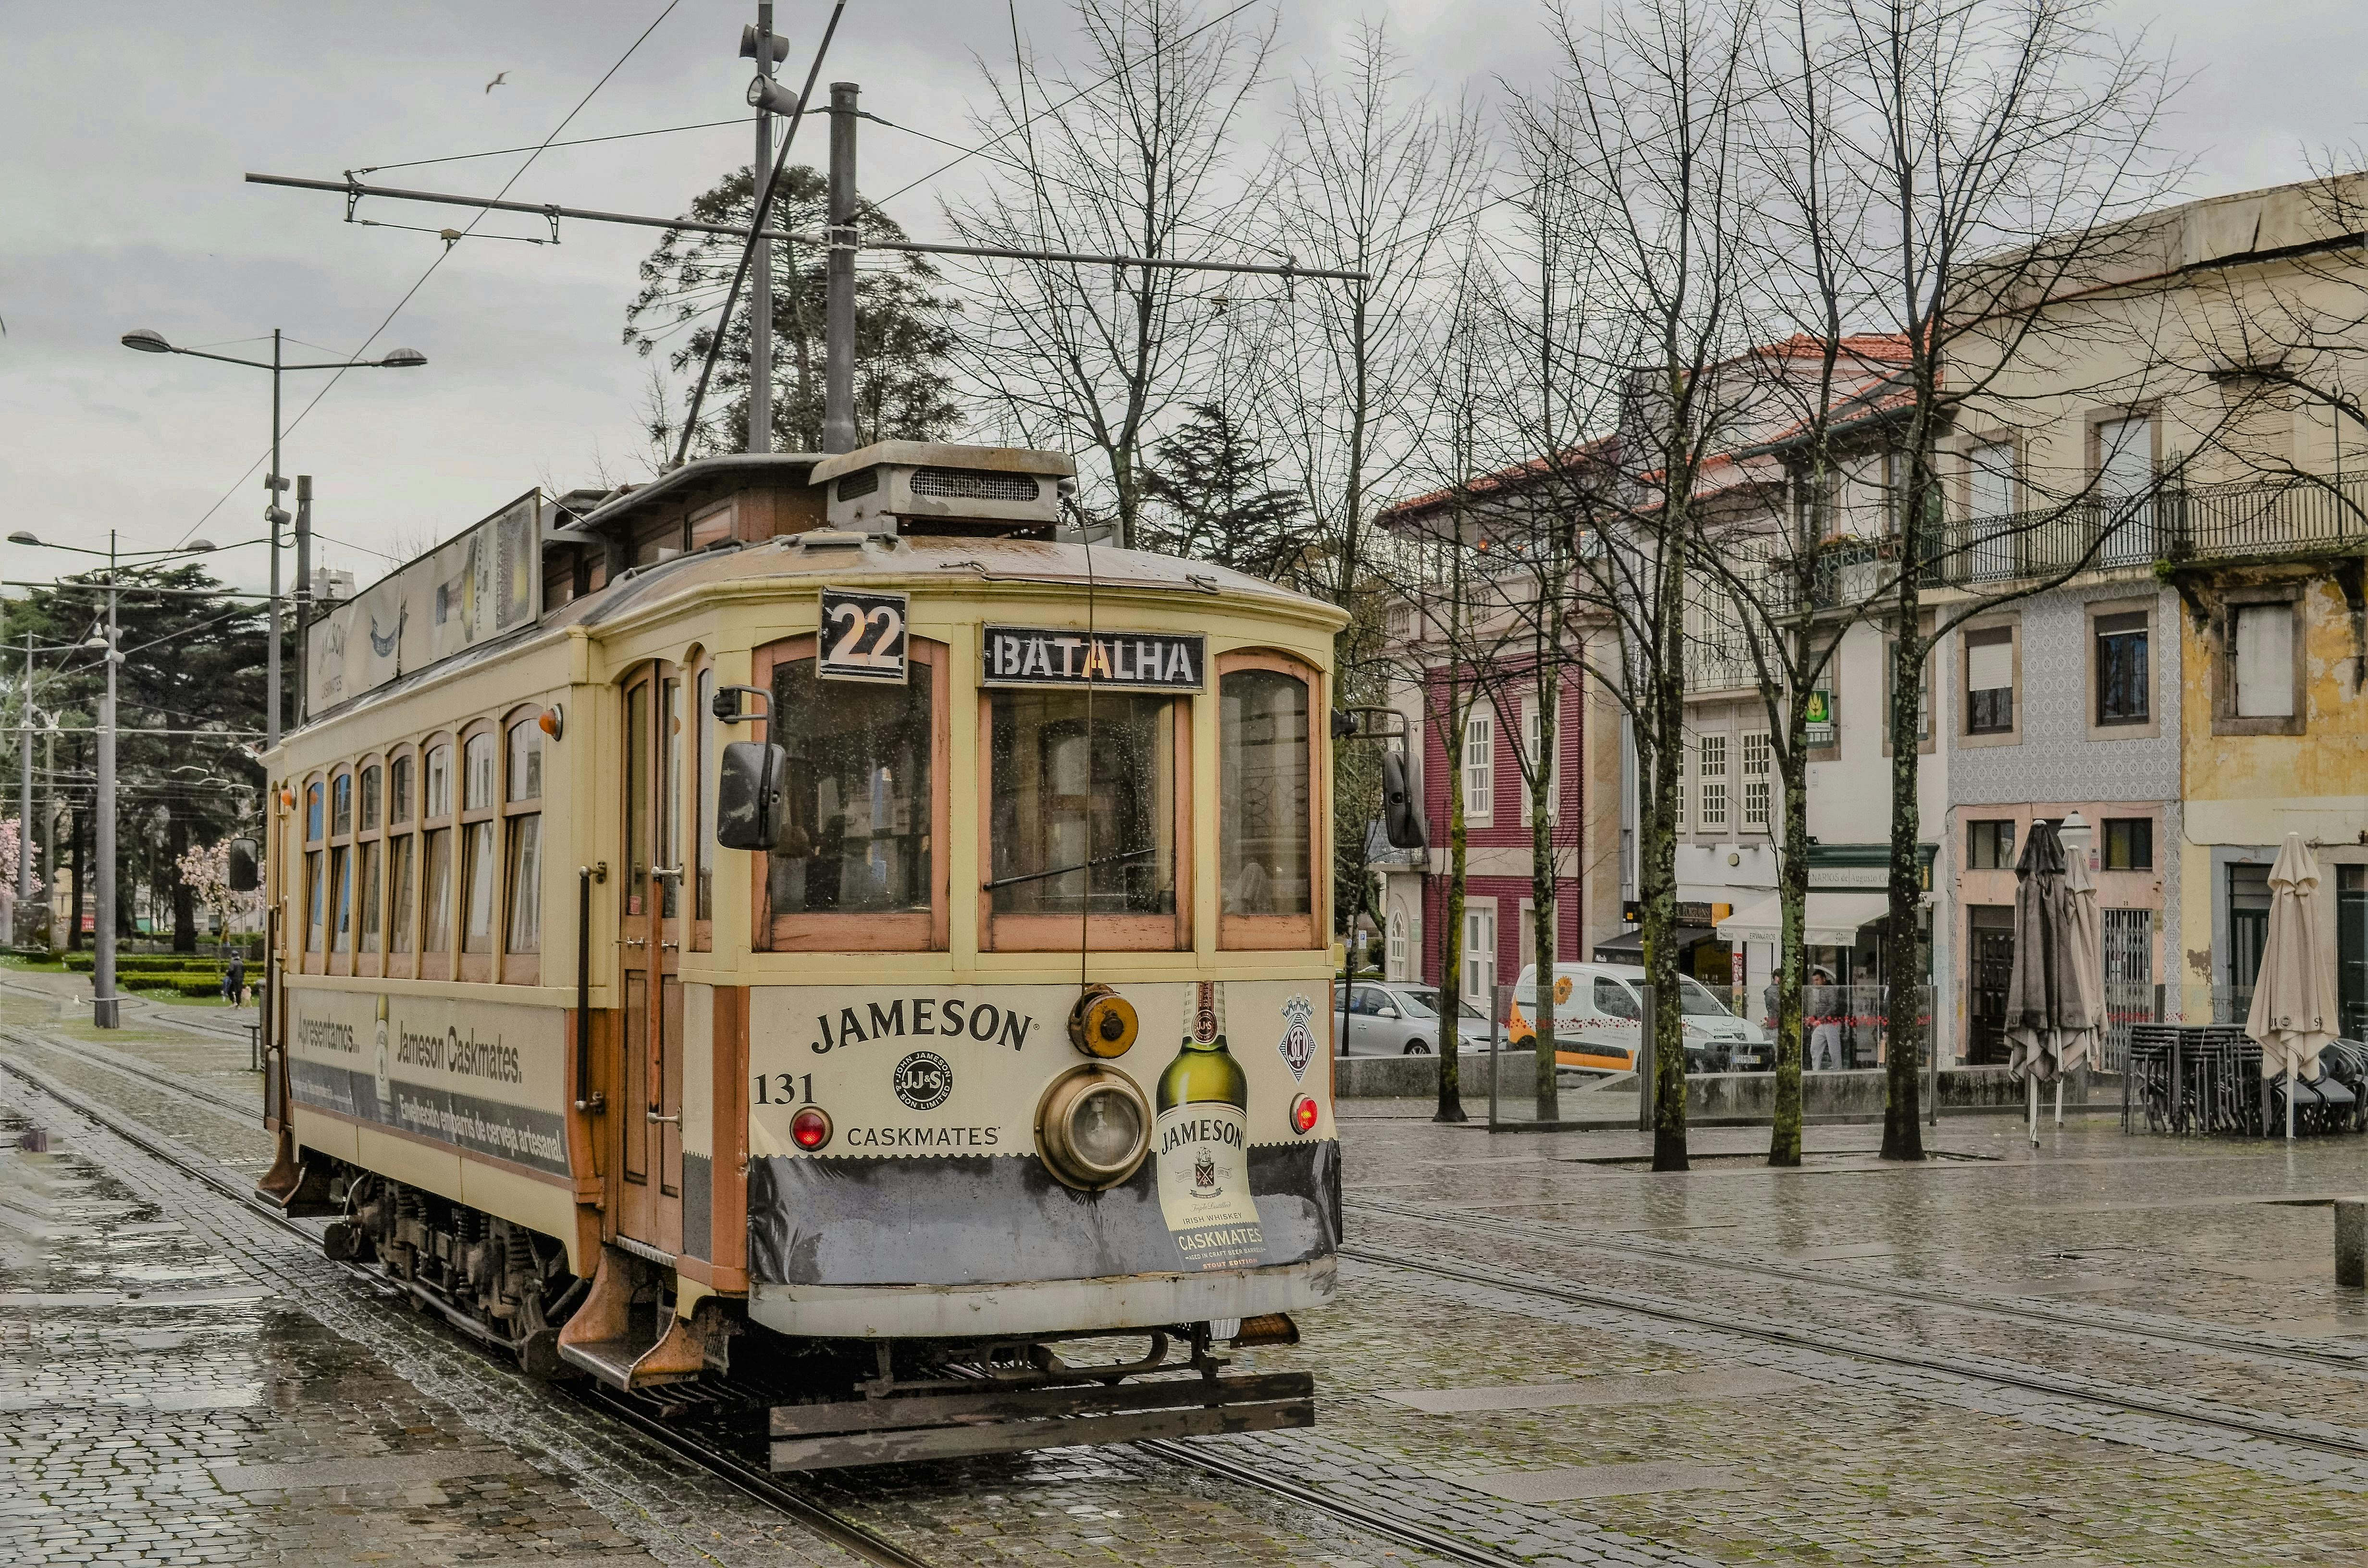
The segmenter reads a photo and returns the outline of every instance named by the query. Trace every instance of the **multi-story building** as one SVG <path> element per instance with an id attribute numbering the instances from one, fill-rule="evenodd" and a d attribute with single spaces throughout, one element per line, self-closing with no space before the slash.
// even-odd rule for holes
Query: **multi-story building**
<path id="1" fill-rule="evenodd" d="M 2016 348 L 1988 363 L 1960 355 L 1969 394 L 1944 445 L 1957 519 L 1931 611 L 1963 621 L 1938 657 L 1948 759 L 1950 881 L 1958 888 L 1964 965 L 1951 1006 L 1964 1021 L 1973 1060 L 2000 1060 L 2016 852 L 2037 818 L 2086 823 L 2100 888 L 2109 1001 L 2118 1014 L 2242 1018 L 2266 929 L 2267 872 L 2287 831 L 2316 840 L 2326 874 L 2322 923 L 2355 1029 L 2368 1013 L 2368 810 L 2357 765 L 2368 737 L 2360 557 L 2368 537 L 2368 489 L 2351 476 L 2368 455 L 2368 430 L 2338 418 L 2326 393 L 2368 368 L 2368 270 L 2359 264 L 2356 184 L 2315 182 L 2184 204 L 2117 225 L 2096 248 L 2100 270 L 2039 307 L 2032 331 L 1998 335 Z"/>

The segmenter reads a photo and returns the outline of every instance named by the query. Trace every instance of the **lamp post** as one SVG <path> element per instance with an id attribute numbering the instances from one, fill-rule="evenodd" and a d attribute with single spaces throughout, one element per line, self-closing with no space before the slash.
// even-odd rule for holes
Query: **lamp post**
<path id="1" fill-rule="evenodd" d="M 118 668 L 123 660 L 119 642 L 117 584 L 120 557 L 115 531 L 110 528 L 106 552 L 46 543 L 28 530 L 9 534 L 9 543 L 107 557 L 108 562 L 104 633 L 96 631 L 79 646 L 104 652 L 106 683 L 97 739 L 97 799 L 94 825 L 97 889 L 95 904 L 93 1023 L 103 1029 L 120 1027 L 120 1000 L 115 988 L 116 931 L 116 764 Z M 211 552 L 215 546 L 199 539 L 176 550 L 136 552 L 146 559 Z"/>
<path id="2" fill-rule="evenodd" d="M 279 567 L 279 529 L 292 519 L 278 504 L 289 483 L 280 467 L 281 417 L 281 375 L 288 371 L 362 368 L 415 369 L 427 364 L 425 356 L 410 348 L 397 348 L 376 359 L 287 364 L 282 358 L 282 329 L 272 330 L 272 358 L 264 361 L 176 347 L 154 329 L 141 328 L 123 334 L 120 340 L 124 347 L 145 353 L 183 355 L 267 370 L 272 375 L 272 430 L 269 472 L 265 483 L 269 498 L 265 512 L 271 538 L 270 592 L 271 634 L 267 663 L 268 702 L 267 749 L 275 749 L 279 742 L 281 706 L 281 589 Z"/>

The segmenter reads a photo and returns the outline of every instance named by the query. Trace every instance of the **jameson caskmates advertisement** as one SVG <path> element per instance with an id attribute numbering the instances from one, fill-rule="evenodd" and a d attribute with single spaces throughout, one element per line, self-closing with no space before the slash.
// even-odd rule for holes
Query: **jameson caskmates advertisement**
<path id="1" fill-rule="evenodd" d="M 1067 1037 L 1076 985 L 757 987 L 750 992 L 750 1267 L 758 1279 L 789 1284 L 969 1284 L 1008 1279 L 1023 1255 L 1031 1277 L 1087 1278 L 1285 1265 L 1329 1255 L 1338 1247 L 1338 1165 L 1319 981 L 1167 982 L 1118 986 L 1141 1020 L 1135 1045 L 1102 1065 L 1132 1081 L 1151 1110 L 1149 1154 L 1123 1183 L 1094 1193 L 1063 1185 L 1040 1157 L 1036 1115 L 1053 1081 L 1086 1061 Z M 791 1140 L 791 1119 L 809 1103 L 831 1118 L 831 1142 L 809 1153 Z M 1317 1108 L 1304 1132 L 1293 1126 L 1292 1106 L 1304 1098 Z"/>
<path id="2" fill-rule="evenodd" d="M 481 1003 L 472 1000 L 308 990 L 290 985 L 290 1086 L 296 1104 L 368 1125 L 387 1127 L 475 1155 L 499 1159 L 550 1176 L 566 1177 L 570 1169 L 560 1107 L 565 1091 L 563 1017 L 556 1009 Z"/>

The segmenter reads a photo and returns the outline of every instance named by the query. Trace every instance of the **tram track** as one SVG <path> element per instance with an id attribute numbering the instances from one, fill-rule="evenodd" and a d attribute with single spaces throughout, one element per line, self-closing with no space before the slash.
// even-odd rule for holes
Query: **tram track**
<path id="1" fill-rule="evenodd" d="M 250 1128 L 258 1127 L 263 1109 L 260 1098 L 245 1105 L 214 1093 L 201 1084 L 183 1076 L 116 1061 L 114 1053 L 96 1054 L 77 1045 L 63 1043 L 16 1027 L 0 1027 L 0 1040 L 20 1048 L 54 1051 L 87 1065 L 141 1081 L 231 1117 Z"/>
<path id="2" fill-rule="evenodd" d="M 2094 1311 L 2078 1314 L 2043 1298 L 1995 1296 L 1899 1279 L 1873 1279 L 1754 1257 L 1714 1255 L 1679 1244 L 1644 1241 L 1546 1221 L 1529 1222 L 1468 1210 L 1365 1199 L 1346 1199 L 1344 1209 L 1450 1228 L 1485 1231 L 1493 1235 L 1534 1241 L 1551 1235 L 1585 1249 L 1702 1270 L 1760 1277 L 1806 1288 L 1934 1305 L 1968 1314 L 2150 1341 L 2184 1349 L 2201 1349 L 2228 1358 L 2331 1369 L 2368 1381 L 2368 1347 L 2308 1347 L 2258 1335 L 2236 1325 L 2188 1324 L 2152 1314 L 2118 1312 L 2102 1318 Z"/>
<path id="3" fill-rule="evenodd" d="M 669 1425 L 598 1385 L 553 1384 L 558 1395 L 615 1421 L 869 1562 L 886 1568 L 939 1567 L 813 1501 L 793 1486 L 727 1449 Z M 1271 1495 L 1349 1527 L 1446 1561 L 1486 1568 L 1519 1568 L 1521 1560 L 1421 1524 L 1288 1480 L 1226 1454 L 1162 1438 L 1132 1446 L 1178 1467 Z M 250 1188 L 230 1170 L 210 1168 L 141 1123 L 47 1079 L 32 1065 L 0 1054 L 0 1069 L 108 1131 L 157 1162 L 233 1202 L 246 1213 L 319 1247 L 319 1233 L 253 1200 Z M 260 1107 L 238 1105 L 163 1074 L 108 1060 L 15 1028 L 0 1028 L 0 1043 L 49 1051 L 179 1096 L 191 1096 L 216 1111 L 249 1120 Z M 362 1265 L 335 1263 L 353 1281 L 376 1294 L 395 1295 L 391 1287 Z"/>
<path id="4" fill-rule="evenodd" d="M 1477 1265 L 1402 1252 L 1388 1253 L 1344 1244 L 1343 1258 L 1564 1303 L 1625 1312 L 1722 1334 L 1867 1363 L 1940 1374 L 1996 1387 L 2012 1389 L 2330 1453 L 2351 1460 L 2368 1460 L 2368 1438 L 2351 1428 L 2292 1420 L 2212 1402 L 2159 1396 L 2123 1385 L 2104 1383 L 1985 1357 L 1890 1348 L 1859 1338 L 1770 1322 L 1738 1313 L 1714 1314 L 1681 1302 L 1633 1291 L 1585 1288 L 1571 1281 L 1517 1276 Z"/>
<path id="5" fill-rule="evenodd" d="M 563 1396 L 600 1412 L 800 1524 L 819 1537 L 879 1568 L 940 1568 L 863 1526 L 837 1514 L 731 1454 L 674 1429 L 614 1400 L 586 1391 L 563 1390 Z M 42 1077 L 37 1068 L 0 1054 L 0 1070 L 124 1142 L 185 1178 L 234 1202 L 242 1212 L 296 1236 L 316 1252 L 322 1240 L 317 1231 L 254 1201 L 249 1186 L 195 1159 L 142 1124 Z M 331 1262 L 355 1282 L 377 1291 L 389 1289 L 360 1265 Z M 21 1044 L 14 1030 L 0 1029 L 0 1039 Z"/>

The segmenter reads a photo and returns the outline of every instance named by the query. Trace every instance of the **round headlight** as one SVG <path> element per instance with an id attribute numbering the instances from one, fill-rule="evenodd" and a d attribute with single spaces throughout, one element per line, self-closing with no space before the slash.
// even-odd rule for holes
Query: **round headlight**
<path id="1" fill-rule="evenodd" d="M 1064 1184 L 1082 1190 L 1100 1190 L 1122 1183 L 1135 1172 L 1148 1153 L 1152 1117 L 1149 1104 L 1130 1077 L 1096 1064 L 1077 1065 L 1053 1081 L 1040 1102 L 1036 1119 L 1037 1145 L 1047 1168 Z"/>

